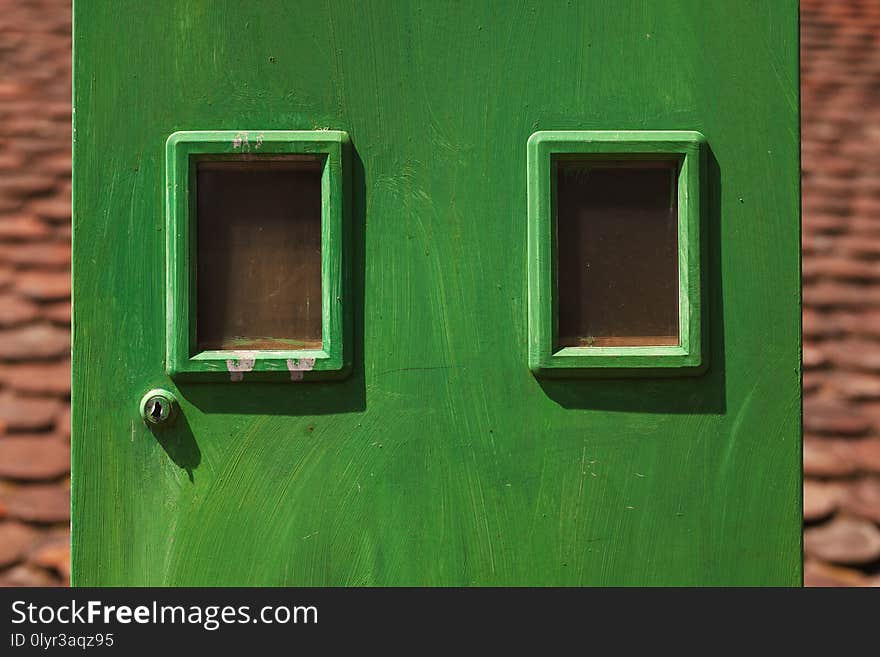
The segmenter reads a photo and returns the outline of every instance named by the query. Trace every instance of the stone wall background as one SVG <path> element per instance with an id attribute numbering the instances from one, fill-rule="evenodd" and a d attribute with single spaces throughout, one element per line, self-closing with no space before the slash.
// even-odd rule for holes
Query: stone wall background
<path id="1" fill-rule="evenodd" d="M 845 2 L 802 1 L 801 6 L 804 332 L 804 450 L 805 580 L 810 585 L 880 585 L 880 340 L 880 0 L 852 0 Z"/>
<path id="2" fill-rule="evenodd" d="M 69 542 L 70 249 L 70 141 L 71 137 L 70 78 L 71 24 L 69 0 L 0 0 L 0 585 L 65 585 L 69 578 Z"/>

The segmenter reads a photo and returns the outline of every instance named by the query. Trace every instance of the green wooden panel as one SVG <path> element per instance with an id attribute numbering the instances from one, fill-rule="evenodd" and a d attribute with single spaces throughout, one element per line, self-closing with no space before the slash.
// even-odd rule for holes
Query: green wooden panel
<path id="1" fill-rule="evenodd" d="M 78 1 L 74 9 L 73 579 L 77 585 L 219 585 L 798 584 L 800 580 L 800 360 L 798 59 L 797 2 L 783 1 L 380 2 Z M 351 376 L 339 382 L 172 382 L 165 374 L 165 141 L 177 130 L 264 130 L 341 130 L 351 140 Z M 688 130 L 706 136 L 708 200 L 703 265 L 708 370 L 698 377 L 543 379 L 528 369 L 526 141 L 538 130 Z M 151 433 L 137 414 L 142 394 L 161 386 L 180 400 L 180 416 L 169 431 Z"/>

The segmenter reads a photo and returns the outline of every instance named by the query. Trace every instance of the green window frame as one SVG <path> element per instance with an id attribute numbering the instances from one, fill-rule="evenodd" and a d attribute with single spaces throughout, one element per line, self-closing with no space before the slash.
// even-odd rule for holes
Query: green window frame
<path id="1" fill-rule="evenodd" d="M 667 376 L 700 374 L 706 367 L 706 323 L 703 318 L 702 288 L 704 276 L 701 266 L 704 216 L 702 195 L 705 177 L 705 137 L 696 131 L 539 131 L 530 136 L 527 147 L 529 368 L 537 375 L 551 377 L 630 376 Z M 677 346 L 610 346 L 556 347 L 557 331 L 555 176 L 556 161 L 574 159 L 630 159 L 634 160 L 676 159 L 680 162 L 678 180 L 679 324 L 680 340 Z"/>
<path id="2" fill-rule="evenodd" d="M 166 280 L 167 286 L 166 373 L 174 379 L 214 380 L 220 381 L 265 380 L 309 381 L 343 378 L 350 372 L 350 325 L 348 236 L 349 232 L 349 139 L 346 132 L 331 130 L 302 131 L 181 131 L 173 133 L 166 141 Z M 200 159 L 248 159 L 289 154 L 324 155 L 321 183 L 322 204 L 321 211 L 322 345 L 320 349 L 272 350 L 207 350 L 196 353 L 196 245 L 196 162 Z"/>

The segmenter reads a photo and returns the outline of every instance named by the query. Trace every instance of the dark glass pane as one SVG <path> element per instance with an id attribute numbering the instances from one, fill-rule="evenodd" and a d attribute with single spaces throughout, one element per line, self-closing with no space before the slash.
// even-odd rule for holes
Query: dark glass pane
<path id="1" fill-rule="evenodd" d="M 679 344 L 679 302 L 677 216 L 677 161 L 612 162 L 608 161 L 562 161 L 558 163 L 556 186 L 558 276 L 558 346 L 630 346 Z"/>
<path id="2" fill-rule="evenodd" d="M 197 349 L 271 349 L 320 348 L 322 343 L 321 300 L 321 160 L 309 156 L 241 161 L 202 161 L 197 164 L 198 251 L 197 256 Z"/>

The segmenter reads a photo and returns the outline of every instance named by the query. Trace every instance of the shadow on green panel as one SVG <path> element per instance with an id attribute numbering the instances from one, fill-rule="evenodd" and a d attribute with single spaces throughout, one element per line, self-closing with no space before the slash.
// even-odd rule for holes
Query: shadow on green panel
<path id="1" fill-rule="evenodd" d="M 179 382 L 178 389 L 183 398 L 206 414 L 238 414 L 296 416 L 352 413 L 365 411 L 364 328 L 365 241 L 365 218 L 366 188 L 363 164 L 355 149 L 352 150 L 351 197 L 351 249 L 349 253 L 351 260 L 352 334 L 350 338 L 352 369 L 348 377 L 339 381 L 301 383 L 297 384 L 260 382 L 220 383 Z"/>
<path id="2" fill-rule="evenodd" d="M 646 412 L 666 414 L 724 414 L 726 410 L 726 396 L 723 291 L 721 266 L 722 260 L 721 227 L 722 223 L 720 166 L 710 148 L 707 155 L 707 190 L 704 197 L 704 207 L 707 215 L 704 219 L 704 263 L 703 302 L 707 311 L 703 339 L 707 345 L 708 369 L 699 376 L 667 377 L 656 376 L 635 378 L 537 379 L 540 385 L 549 398 L 565 408 L 631 412 Z"/>

